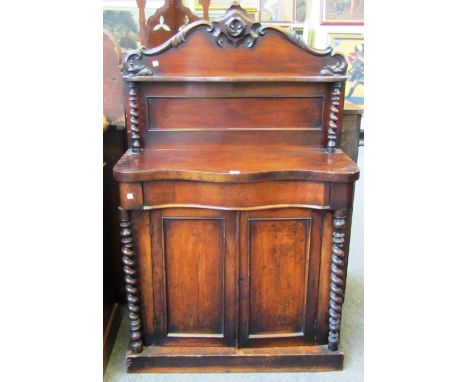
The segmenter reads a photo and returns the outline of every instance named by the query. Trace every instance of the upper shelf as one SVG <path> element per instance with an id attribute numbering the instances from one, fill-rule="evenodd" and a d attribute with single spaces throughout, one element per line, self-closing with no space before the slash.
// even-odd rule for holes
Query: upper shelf
<path id="1" fill-rule="evenodd" d="M 117 181 L 130 182 L 157 180 L 185 180 L 233 183 L 272 180 L 303 180 L 337 182 L 350 182 L 359 179 L 359 168 L 349 157 L 340 150 L 332 154 L 328 153 L 325 149 L 255 149 L 220 148 L 216 149 L 159 149 L 143 150 L 137 154 L 128 151 L 114 167 L 114 175 Z"/>

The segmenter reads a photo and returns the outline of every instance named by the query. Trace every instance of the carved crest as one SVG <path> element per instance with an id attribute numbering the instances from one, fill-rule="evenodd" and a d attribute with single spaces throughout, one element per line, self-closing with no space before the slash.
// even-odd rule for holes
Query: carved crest
<path id="1" fill-rule="evenodd" d="M 234 1 L 232 5 L 223 17 L 215 21 L 199 20 L 187 25 L 171 38 L 161 45 L 150 49 L 143 47 L 139 50 L 132 51 L 128 52 L 124 60 L 124 65 L 125 73 L 129 76 L 152 76 L 154 71 L 141 63 L 142 55 L 149 56 L 154 56 L 176 47 L 184 43 L 189 35 L 200 29 L 204 29 L 213 36 L 217 45 L 223 48 L 228 44 L 238 47 L 244 44 L 249 48 L 254 47 L 259 38 L 269 33 L 273 33 L 284 39 L 289 41 L 305 51 L 316 56 L 330 56 L 332 49 L 328 48 L 322 50 L 309 47 L 301 38 L 287 33 L 276 27 L 255 22 L 240 5 L 238 1 Z M 333 64 L 327 63 L 320 71 L 320 76 L 341 76 L 345 75 L 346 67 L 346 62 L 343 56 L 336 54 L 331 56 L 336 60 Z"/>
<path id="2" fill-rule="evenodd" d="M 253 47 L 259 36 L 259 30 L 262 24 L 254 22 L 240 6 L 238 2 L 234 2 L 223 17 L 213 23 L 211 30 L 210 30 L 215 38 L 218 45 L 222 47 L 224 46 L 225 41 L 236 47 L 246 41 L 248 47 Z"/>

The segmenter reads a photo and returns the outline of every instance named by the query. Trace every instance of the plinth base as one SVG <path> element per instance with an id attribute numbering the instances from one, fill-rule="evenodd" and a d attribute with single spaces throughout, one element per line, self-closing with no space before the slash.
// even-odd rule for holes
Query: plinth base
<path id="1" fill-rule="evenodd" d="M 141 354 L 127 354 L 127 371 L 131 373 L 146 372 L 168 373 L 201 372 L 287 372 L 298 371 L 302 372 L 315 371 L 331 371 L 343 369 L 344 354 L 340 352 L 332 352 L 325 346 L 307 346 L 260 348 L 246 348 L 240 349 L 221 347 L 168 347 L 150 346 L 145 348 Z"/>

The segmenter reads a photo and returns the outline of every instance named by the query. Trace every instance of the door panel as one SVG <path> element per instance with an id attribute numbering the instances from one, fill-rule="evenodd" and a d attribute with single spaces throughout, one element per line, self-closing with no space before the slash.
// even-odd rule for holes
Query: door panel
<path id="1" fill-rule="evenodd" d="M 167 344 L 183 346 L 233 344 L 235 331 L 235 285 L 236 271 L 235 234 L 235 212 L 226 212 L 192 209 L 168 209 L 153 214 L 153 225 L 156 229 L 153 233 L 155 244 L 155 263 L 162 265 L 153 267 L 155 284 L 154 288 L 155 308 L 155 343 L 161 345 Z"/>
<path id="2" fill-rule="evenodd" d="M 282 209 L 271 211 L 241 212 L 240 235 L 241 239 L 240 302 L 240 346 L 257 346 L 280 344 L 301 344 L 314 342 L 318 283 L 318 273 L 320 261 L 320 244 L 321 216 L 317 213 L 304 209 Z"/>
<path id="3" fill-rule="evenodd" d="M 224 239 L 224 219 L 202 218 L 164 218 L 163 225 L 165 248 L 164 247 L 166 269 L 167 291 L 167 316 L 168 335 L 173 335 L 194 333 L 217 336 L 223 334 L 223 329 Z"/>
<path id="4" fill-rule="evenodd" d="M 251 219 L 249 223 L 250 233 L 250 280 L 249 335 L 254 336 L 260 336 L 264 334 L 285 333 L 302 333 L 304 324 L 303 306 L 304 302 L 304 284 L 307 260 L 309 228 L 310 219 L 274 220 Z M 284 275 L 295 275 L 295 277 L 284 277 Z"/>

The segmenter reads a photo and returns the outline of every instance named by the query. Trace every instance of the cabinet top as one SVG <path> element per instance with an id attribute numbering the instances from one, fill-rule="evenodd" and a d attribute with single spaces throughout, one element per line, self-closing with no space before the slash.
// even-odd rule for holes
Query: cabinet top
<path id="1" fill-rule="evenodd" d="M 359 179 L 359 168 L 349 157 L 338 149 L 332 156 L 324 149 L 270 149 L 262 150 L 251 148 L 221 148 L 217 150 L 211 149 L 166 149 L 144 150 L 138 154 L 132 153 L 130 149 L 121 159 L 114 168 L 114 176 L 118 181 L 129 182 L 160 180 L 185 180 L 232 183 L 272 180 L 303 180 L 337 182 L 351 182 Z"/>

